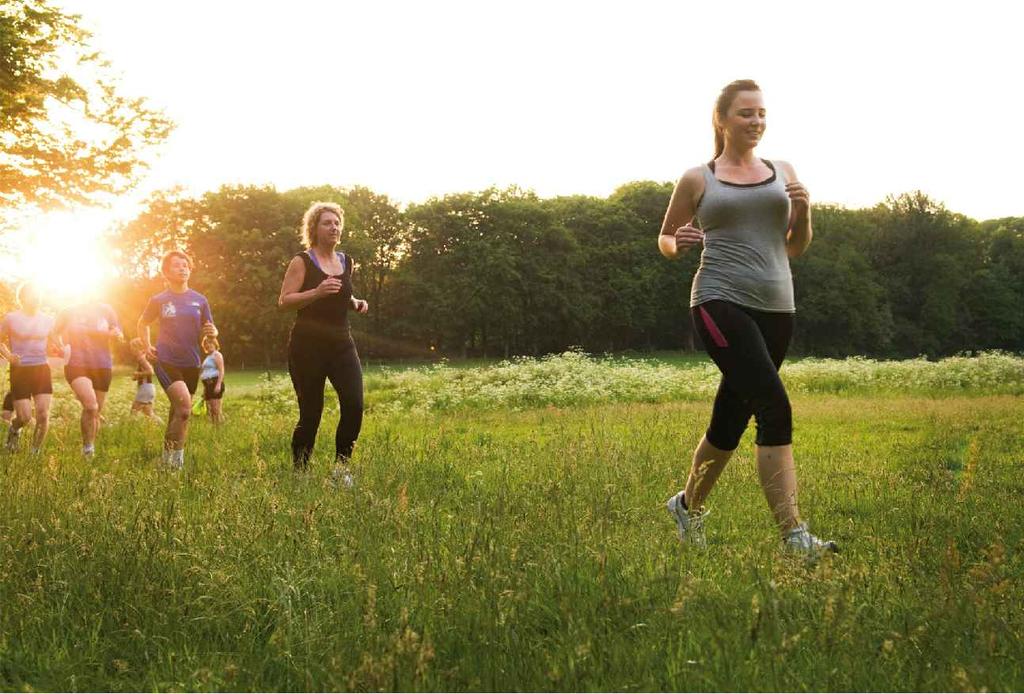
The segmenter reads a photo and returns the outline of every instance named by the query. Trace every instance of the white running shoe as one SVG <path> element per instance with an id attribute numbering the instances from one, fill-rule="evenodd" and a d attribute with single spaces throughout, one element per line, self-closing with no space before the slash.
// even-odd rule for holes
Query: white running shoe
<path id="1" fill-rule="evenodd" d="M 835 542 L 822 540 L 810 533 L 806 523 L 801 523 L 795 528 L 784 534 L 783 539 L 784 549 L 792 553 L 805 555 L 809 558 L 815 559 L 827 553 L 838 553 L 838 547 Z"/>
<path id="2" fill-rule="evenodd" d="M 704 532 L 704 518 L 710 513 L 702 508 L 695 512 L 687 510 L 684 501 L 684 492 L 681 491 L 668 500 L 666 504 L 668 512 L 676 522 L 679 535 L 680 542 L 700 547 L 706 547 L 706 538 Z"/>
<path id="3" fill-rule="evenodd" d="M 173 471 L 178 471 L 184 468 L 184 451 L 172 449 L 168 450 L 164 449 L 162 460 L 166 469 Z"/>
<path id="4" fill-rule="evenodd" d="M 335 486 L 341 486 L 347 488 L 351 488 L 355 486 L 354 478 L 349 468 L 345 465 L 338 463 L 333 469 L 331 474 L 332 480 Z"/>

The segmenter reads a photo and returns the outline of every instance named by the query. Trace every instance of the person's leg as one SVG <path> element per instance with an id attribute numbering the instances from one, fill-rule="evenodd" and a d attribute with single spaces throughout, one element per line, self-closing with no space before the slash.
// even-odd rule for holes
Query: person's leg
<path id="1" fill-rule="evenodd" d="M 48 393 L 40 393 L 33 396 L 33 400 L 36 422 L 33 437 L 33 451 L 38 452 L 41 448 L 47 434 L 49 425 L 49 417 L 52 398 L 52 394 Z"/>
<path id="2" fill-rule="evenodd" d="M 737 447 L 752 414 L 751 405 L 733 385 L 736 376 L 732 353 L 737 341 L 753 339 L 757 329 L 742 312 L 727 302 L 712 301 L 693 308 L 691 314 L 695 330 L 701 339 L 706 351 L 723 375 L 713 404 L 711 420 L 707 430 L 694 452 L 684 494 L 686 506 L 695 512 L 700 509 Z"/>
<path id="3" fill-rule="evenodd" d="M 1 420 L 9 425 L 14 420 L 14 415 L 13 394 L 11 390 L 8 390 L 3 399 L 2 408 L 0 411 L 0 420 Z"/>
<path id="4" fill-rule="evenodd" d="M 168 453 L 168 461 L 180 468 L 179 462 L 183 462 L 183 452 L 186 442 L 191 411 L 191 395 L 185 381 L 178 380 L 173 382 L 165 389 L 170 403 L 170 410 L 165 435 L 164 448 Z"/>
<path id="5" fill-rule="evenodd" d="M 89 453 L 93 449 L 99 422 L 99 402 L 98 395 L 93 386 L 92 380 L 85 376 L 77 376 L 70 381 L 71 388 L 82 409 L 80 419 L 80 428 L 84 450 Z"/>
<path id="6" fill-rule="evenodd" d="M 15 452 L 17 449 L 21 430 L 31 422 L 32 416 L 32 402 L 31 397 L 17 397 L 21 394 L 16 394 L 13 404 L 14 417 L 8 432 L 6 447 L 9 452 Z"/>
<path id="7" fill-rule="evenodd" d="M 801 524 L 797 496 L 797 480 L 792 441 L 792 409 L 782 379 L 776 378 L 764 390 L 769 396 L 761 400 L 757 423 L 756 455 L 758 474 L 768 505 L 779 528 L 784 535 Z M 763 337 L 767 351 L 777 374 L 785 358 L 792 336 L 794 321 L 792 314 L 773 314 L 757 312 L 752 315 Z"/>
<path id="8" fill-rule="evenodd" d="M 355 443 L 361 430 L 363 411 L 363 380 L 361 366 L 355 346 L 351 345 L 331 360 L 328 377 L 338 396 L 340 409 L 339 418 L 335 439 L 336 459 L 346 463 L 351 458 Z"/>
<path id="9" fill-rule="evenodd" d="M 158 424 L 163 424 L 163 420 L 155 413 L 154 404 L 150 402 L 148 403 L 142 403 L 139 409 L 140 412 Z"/>
<path id="10" fill-rule="evenodd" d="M 19 430 L 27 426 L 32 421 L 32 409 L 33 405 L 31 395 L 30 397 L 14 400 L 14 411 L 15 415 L 12 424 L 12 429 Z"/>
<path id="11" fill-rule="evenodd" d="M 112 369 L 95 369 L 91 376 L 93 387 L 97 402 L 97 435 L 100 428 L 107 422 L 103 414 L 103 409 L 107 394 L 112 383 Z"/>
<path id="12" fill-rule="evenodd" d="M 735 450 L 724 450 L 713 445 L 705 435 L 701 440 L 694 452 L 690 471 L 684 491 L 684 497 L 687 508 L 696 511 L 702 507 L 711 490 L 733 454 Z"/>
<path id="13" fill-rule="evenodd" d="M 323 412 L 326 375 L 323 363 L 326 355 L 321 354 L 316 344 L 309 344 L 293 337 L 289 350 L 288 370 L 298 402 L 299 418 L 292 435 L 291 446 L 295 470 L 305 470 L 315 444 L 315 440 Z"/>
<path id="14" fill-rule="evenodd" d="M 222 421 L 222 399 L 218 397 L 218 398 L 207 400 L 206 404 L 209 412 L 211 421 L 215 426 L 219 426 Z"/>
<path id="15" fill-rule="evenodd" d="M 713 301 L 696 308 L 695 322 L 709 353 L 724 375 L 707 439 L 719 449 L 730 450 L 736 446 L 750 412 L 754 413 L 757 426 L 758 471 L 766 498 L 777 523 L 783 532 L 793 529 L 799 522 L 791 447 L 792 423 L 791 406 L 778 373 L 792 334 L 793 314 L 773 314 L 749 311 L 725 302 Z"/>

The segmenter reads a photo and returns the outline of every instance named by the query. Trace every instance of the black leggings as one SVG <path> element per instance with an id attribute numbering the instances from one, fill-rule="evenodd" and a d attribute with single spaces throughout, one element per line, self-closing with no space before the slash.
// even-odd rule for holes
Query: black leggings
<path id="1" fill-rule="evenodd" d="M 363 412 L 363 382 L 360 361 L 354 344 L 350 338 L 345 339 L 312 337 L 293 334 L 289 343 L 288 368 L 299 405 L 299 420 L 293 433 L 291 446 L 295 468 L 305 468 L 314 447 L 324 405 L 325 380 L 329 379 L 339 398 L 340 416 L 335 436 L 336 457 L 346 459 L 351 456 L 361 428 Z"/>
<path id="2" fill-rule="evenodd" d="M 794 322 L 794 314 L 758 311 L 724 301 L 712 300 L 691 308 L 691 317 L 709 355 L 723 374 L 714 403 L 711 422 L 706 434 L 708 442 L 720 450 L 732 451 L 737 447 L 751 416 L 755 417 L 757 431 L 756 443 L 765 447 L 792 444 L 792 411 L 786 391 L 778 373 L 790 343 Z"/>

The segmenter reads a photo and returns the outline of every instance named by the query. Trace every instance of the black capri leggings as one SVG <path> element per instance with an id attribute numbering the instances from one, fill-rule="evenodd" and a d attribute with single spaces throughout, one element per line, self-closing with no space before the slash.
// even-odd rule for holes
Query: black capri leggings
<path id="1" fill-rule="evenodd" d="M 792 444 L 792 412 L 787 393 L 778 373 L 789 346 L 793 331 L 794 314 L 758 311 L 720 300 L 712 300 L 691 308 L 691 318 L 707 352 L 722 373 L 706 438 L 715 448 L 730 451 L 737 447 L 751 416 L 755 417 L 757 431 L 756 443 L 765 447 Z"/>
<path id="2" fill-rule="evenodd" d="M 299 420 L 293 433 L 291 445 L 295 468 L 305 468 L 313 449 L 323 410 L 325 381 L 329 380 L 339 398 L 340 416 L 335 436 L 336 457 L 347 459 L 351 456 L 361 428 L 363 412 L 363 382 L 360 361 L 352 339 L 329 339 L 292 334 L 289 344 L 288 364 L 290 376 L 297 396 L 299 408 Z"/>

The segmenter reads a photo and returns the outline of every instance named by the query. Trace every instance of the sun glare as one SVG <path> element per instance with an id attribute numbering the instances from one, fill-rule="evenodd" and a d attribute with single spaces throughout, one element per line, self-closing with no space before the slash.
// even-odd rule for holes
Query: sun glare
<path id="1" fill-rule="evenodd" d="M 45 304 L 57 309 L 86 298 L 102 296 L 115 273 L 106 236 L 113 219 L 108 210 L 91 209 L 63 212 L 46 213 L 27 218 L 4 239 L 4 267 L 0 268 L 5 279 L 14 283 L 32 281 L 42 290 Z"/>

